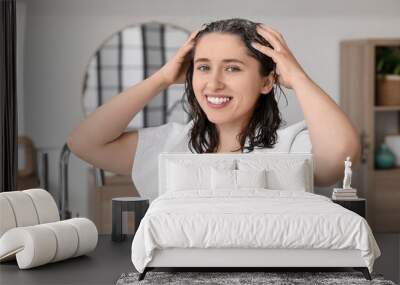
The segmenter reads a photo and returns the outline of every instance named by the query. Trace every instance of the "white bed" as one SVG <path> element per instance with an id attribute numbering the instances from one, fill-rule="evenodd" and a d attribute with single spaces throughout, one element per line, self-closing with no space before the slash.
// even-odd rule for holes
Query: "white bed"
<path id="1" fill-rule="evenodd" d="M 146 271 L 159 267 L 325 267 L 354 267 L 362 270 L 366 278 L 370 278 L 374 261 L 381 254 L 368 225 L 364 218 L 332 202 L 329 198 L 313 193 L 313 162 L 311 153 L 200 154 L 180 153 L 162 153 L 159 157 L 159 197 L 152 202 L 136 233 L 132 245 L 132 262 L 141 275 L 139 279 L 143 279 Z M 227 174 L 236 173 L 232 182 Z M 210 167 L 215 169 L 210 176 Z"/>

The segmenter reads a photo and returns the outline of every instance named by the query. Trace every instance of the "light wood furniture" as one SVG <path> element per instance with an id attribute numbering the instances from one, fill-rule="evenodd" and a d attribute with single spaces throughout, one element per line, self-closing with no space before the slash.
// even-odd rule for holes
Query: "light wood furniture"
<path id="1" fill-rule="evenodd" d="M 105 176 L 104 185 L 99 185 L 96 181 L 95 169 L 91 166 L 88 170 L 88 175 L 89 201 L 88 205 L 89 213 L 89 218 L 96 224 L 99 234 L 111 234 L 112 230 L 112 198 L 121 197 L 138 197 L 140 196 L 135 187 L 130 176 L 119 175 Z M 123 224 L 128 226 L 126 229 L 122 229 L 123 233 L 132 234 L 135 228 L 135 212 L 125 212 L 123 218 L 128 221 Z"/>
<path id="2" fill-rule="evenodd" d="M 38 175 L 36 157 L 37 152 L 33 142 L 30 137 L 23 135 L 18 136 L 18 149 L 22 148 L 18 155 L 21 156 L 19 160 L 21 162 L 22 160 L 22 165 L 19 165 L 17 176 L 17 181 L 16 186 L 17 190 L 24 190 L 34 188 L 40 188 L 40 181 Z"/>
<path id="3" fill-rule="evenodd" d="M 400 106 L 377 106 L 375 102 L 376 94 L 376 72 L 375 55 L 377 47 L 386 46 L 400 46 L 400 38 L 393 39 L 369 39 L 345 40 L 340 43 L 340 105 L 342 109 L 350 118 L 358 130 L 362 146 L 362 157 L 353 172 L 352 185 L 358 189 L 359 196 L 367 198 L 367 219 L 374 232 L 400 232 L 400 168 L 381 170 L 375 169 L 374 158 L 375 151 L 384 140 L 384 136 L 400 132 Z"/>

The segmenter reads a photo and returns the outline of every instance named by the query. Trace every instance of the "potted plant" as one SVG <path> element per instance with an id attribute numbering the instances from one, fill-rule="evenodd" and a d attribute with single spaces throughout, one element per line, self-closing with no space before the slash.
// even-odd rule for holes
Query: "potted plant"
<path id="1" fill-rule="evenodd" d="M 378 47 L 376 51 L 376 61 L 377 83 L 377 105 L 391 106 L 396 105 L 400 105 L 400 47 Z"/>

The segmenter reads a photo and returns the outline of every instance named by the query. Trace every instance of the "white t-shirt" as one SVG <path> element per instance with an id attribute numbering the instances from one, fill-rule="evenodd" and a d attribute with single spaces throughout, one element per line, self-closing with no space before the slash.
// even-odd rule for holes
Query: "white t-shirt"
<path id="1" fill-rule="evenodd" d="M 131 177 L 141 197 L 149 198 L 151 203 L 158 195 L 158 155 L 163 152 L 191 152 L 188 146 L 189 138 L 189 131 L 192 126 L 193 120 L 186 124 L 171 122 L 160 126 L 143 128 L 138 130 L 138 141 Z M 312 147 L 305 121 L 304 120 L 277 130 L 277 141 L 273 148 L 264 148 L 258 149 L 255 147 L 251 153 L 262 152 L 311 152 Z M 248 138 L 245 144 L 248 147 Z"/>

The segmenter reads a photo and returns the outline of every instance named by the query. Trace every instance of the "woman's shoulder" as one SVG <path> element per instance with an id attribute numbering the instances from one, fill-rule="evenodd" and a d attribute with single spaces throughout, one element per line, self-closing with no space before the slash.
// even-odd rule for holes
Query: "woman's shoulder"
<path id="1" fill-rule="evenodd" d="M 187 147 L 185 145 L 187 144 L 189 131 L 192 125 L 192 121 L 186 123 L 174 122 L 169 122 L 162 125 L 143 128 L 138 130 L 138 136 L 139 140 L 138 145 L 138 152 L 152 153 L 156 154 L 163 151 L 185 151 Z"/>
<path id="2" fill-rule="evenodd" d="M 192 121 L 187 122 L 189 123 L 171 122 L 170 122 L 157 126 L 155 126 L 147 127 L 139 129 L 139 132 L 148 134 L 152 134 L 155 136 L 163 136 L 161 137 L 169 136 L 176 133 L 180 133 L 185 130 L 190 128 Z"/>
<path id="3" fill-rule="evenodd" d="M 277 132 L 278 135 L 283 138 L 287 138 L 294 137 L 299 133 L 302 131 L 307 130 L 307 125 L 305 120 L 300 120 L 302 121 L 297 122 L 285 127 L 281 128 L 278 129 Z"/>
<path id="4" fill-rule="evenodd" d="M 277 132 L 277 141 L 273 148 L 264 148 L 257 151 L 265 152 L 311 152 L 311 142 L 310 140 L 306 122 L 307 121 L 303 120 L 278 129 Z"/>
<path id="5" fill-rule="evenodd" d="M 186 152 L 187 146 L 187 135 L 193 121 L 187 123 L 171 122 L 162 125 L 143 128 L 138 130 L 138 142 L 131 177 L 140 195 L 154 199 L 158 195 L 157 191 L 158 183 L 158 158 L 160 153 L 165 152 Z"/>

